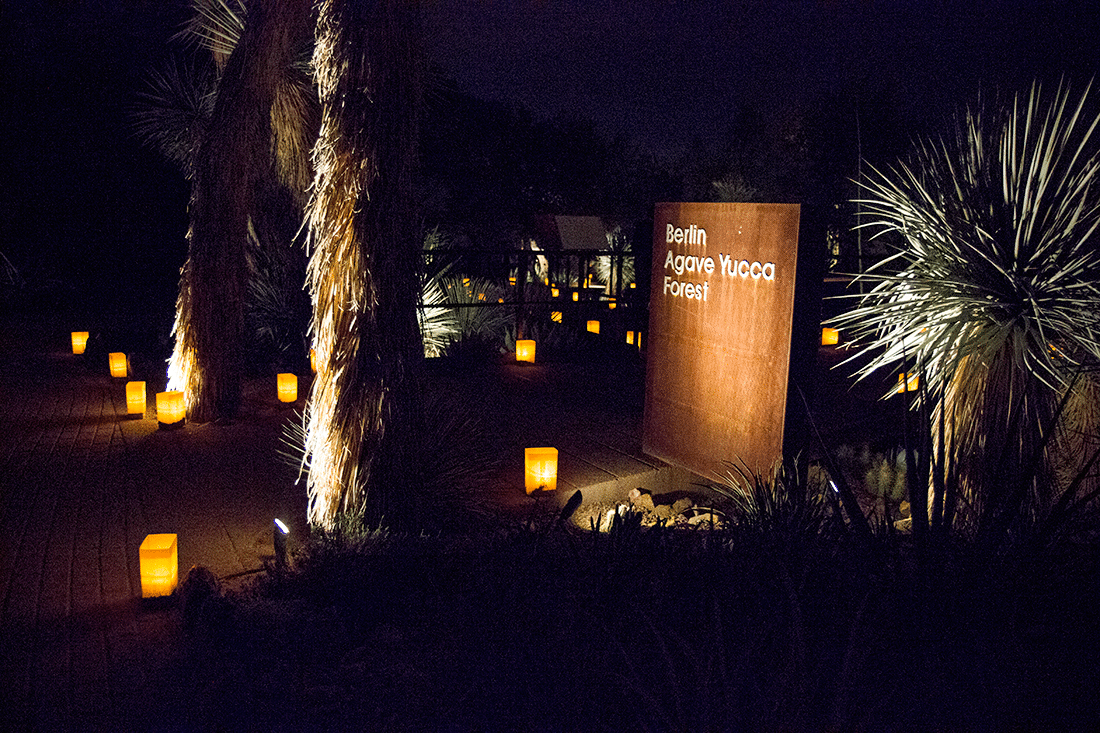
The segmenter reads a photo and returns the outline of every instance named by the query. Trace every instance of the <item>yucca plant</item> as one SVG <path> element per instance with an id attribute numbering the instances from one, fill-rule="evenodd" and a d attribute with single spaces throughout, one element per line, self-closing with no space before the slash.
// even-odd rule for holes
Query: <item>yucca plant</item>
<path id="1" fill-rule="evenodd" d="M 609 287 L 611 293 L 618 293 L 624 287 L 628 286 L 635 281 L 635 273 L 634 258 L 630 241 L 622 230 L 621 226 L 616 226 L 613 230 L 607 233 L 607 249 L 613 254 L 599 255 L 595 260 L 595 276 L 597 281 Z"/>
<path id="2" fill-rule="evenodd" d="M 1034 476 L 1025 496 L 1008 496 L 999 491 L 995 477 L 1008 471 L 1018 476 L 1029 472 L 1028 462 L 1049 442 L 1045 433 L 1073 375 L 1100 364 L 1100 159 L 1094 134 L 1100 117 L 1088 111 L 1088 89 L 1075 100 L 1064 84 L 1048 99 L 1037 84 L 996 111 L 968 110 L 958 119 L 953 137 L 919 142 L 910 158 L 884 170 L 874 169 L 862 180 L 864 225 L 891 242 L 896 252 L 860 277 L 874 285 L 855 307 L 832 321 L 850 332 L 858 342 L 859 378 L 900 366 L 919 370 L 920 390 L 914 403 L 933 407 L 925 413 L 940 444 L 948 443 L 963 462 L 957 467 L 963 499 L 988 519 L 1006 512 L 1039 511 L 1049 502 L 1050 459 Z M 1083 400 L 1093 390 L 1073 388 L 1067 412 L 1082 420 Z M 915 527 L 922 518 L 923 497 L 911 497 Z"/>

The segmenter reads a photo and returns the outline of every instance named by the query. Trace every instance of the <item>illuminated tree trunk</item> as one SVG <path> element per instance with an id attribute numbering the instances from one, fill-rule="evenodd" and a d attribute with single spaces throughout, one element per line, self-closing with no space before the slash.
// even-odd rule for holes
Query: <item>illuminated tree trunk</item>
<path id="1" fill-rule="evenodd" d="M 175 344 L 169 367 L 169 386 L 184 392 L 189 418 L 198 422 L 232 418 L 240 407 L 244 302 L 248 270 L 249 222 L 258 190 L 275 176 L 271 127 L 272 104 L 308 17 L 308 0 L 273 0 L 252 3 L 241 38 L 222 73 L 212 117 L 195 163 L 190 206 L 189 256 L 182 272 L 174 331 Z"/>
<path id="2" fill-rule="evenodd" d="M 415 516 L 419 483 L 420 417 L 417 396 L 423 352 L 416 315 L 420 295 L 417 275 L 419 245 L 412 205 L 420 109 L 422 68 L 417 6 L 409 0 L 321 0 L 314 60 L 322 108 L 321 134 L 314 152 L 314 190 L 308 213 L 313 251 L 309 267 L 318 369 L 311 396 L 306 447 L 309 458 L 309 520 L 329 528 L 341 513 L 374 523 L 401 524 Z"/>

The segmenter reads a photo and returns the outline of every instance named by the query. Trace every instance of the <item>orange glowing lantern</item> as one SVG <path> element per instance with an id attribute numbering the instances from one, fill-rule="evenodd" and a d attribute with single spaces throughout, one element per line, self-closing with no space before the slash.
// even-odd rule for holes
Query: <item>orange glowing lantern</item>
<path id="1" fill-rule="evenodd" d="M 72 351 L 74 355 L 79 355 L 85 352 L 87 343 L 89 336 L 89 332 L 85 331 L 72 331 L 71 335 Z"/>
<path id="2" fill-rule="evenodd" d="M 902 373 L 898 375 L 898 386 L 897 393 L 913 392 L 918 390 L 919 384 L 919 376 L 915 373 L 908 373 L 908 379 L 906 373 Z"/>
<path id="3" fill-rule="evenodd" d="M 127 413 L 130 415 L 144 415 L 146 404 L 146 381 L 129 381 L 126 386 L 126 393 Z"/>
<path id="4" fill-rule="evenodd" d="M 834 328 L 824 327 L 822 329 L 821 345 L 837 345 L 839 342 L 839 330 Z"/>
<path id="5" fill-rule="evenodd" d="M 509 282 L 510 286 L 515 286 L 517 282 L 517 278 L 514 276 L 509 277 Z"/>
<path id="6" fill-rule="evenodd" d="M 277 375 L 277 389 L 279 402 L 294 402 L 297 398 L 297 375 L 290 373 L 281 373 Z"/>
<path id="7" fill-rule="evenodd" d="M 576 302 L 577 301 L 579 301 L 579 293 L 575 291 L 572 294 L 572 300 Z"/>
<path id="8" fill-rule="evenodd" d="M 175 591 L 178 580 L 177 534 L 149 534 L 141 543 L 139 551 L 140 580 L 143 599 L 170 595 Z"/>
<path id="9" fill-rule="evenodd" d="M 524 362 L 535 363 L 536 343 L 534 340 L 525 339 L 516 341 L 516 358 L 518 362 Z"/>
<path id="10" fill-rule="evenodd" d="M 630 345 L 634 345 L 634 331 L 627 331 L 626 336 L 626 343 Z"/>
<path id="11" fill-rule="evenodd" d="M 551 313 L 551 321 L 558 323 L 562 323 L 563 319 L 563 313 L 559 311 L 555 311 Z"/>
<path id="12" fill-rule="evenodd" d="M 550 491 L 556 490 L 558 462 L 558 449 L 549 447 L 541 448 L 525 448 L 525 482 L 526 492 L 530 494 L 537 490 Z"/>
<path id="13" fill-rule="evenodd" d="M 182 425 L 186 413 L 183 392 L 181 391 L 169 391 L 157 393 L 156 400 L 157 420 L 160 425 L 167 427 Z"/>
<path id="14" fill-rule="evenodd" d="M 589 320 L 587 323 L 587 331 L 593 333 L 598 334 L 600 331 L 600 322 L 597 320 Z"/>
<path id="15" fill-rule="evenodd" d="M 128 372 L 126 354 L 121 352 L 111 352 L 109 355 L 109 369 L 112 377 L 126 377 Z"/>
<path id="16" fill-rule="evenodd" d="M 559 297 L 560 293 L 560 289 L 556 287 L 552 287 L 551 290 L 551 295 L 554 299 L 555 298 Z"/>
<path id="17" fill-rule="evenodd" d="M 618 306 L 614 298 L 610 298 L 608 302 L 608 308 L 610 309 L 614 309 Z"/>

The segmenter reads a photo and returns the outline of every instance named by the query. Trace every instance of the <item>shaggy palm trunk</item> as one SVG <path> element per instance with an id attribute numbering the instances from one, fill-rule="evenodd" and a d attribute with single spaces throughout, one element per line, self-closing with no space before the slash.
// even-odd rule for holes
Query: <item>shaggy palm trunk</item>
<path id="1" fill-rule="evenodd" d="M 322 107 L 321 133 L 314 152 L 315 182 L 308 213 L 313 251 L 308 271 L 314 310 L 313 329 L 319 368 L 311 396 L 306 448 L 309 458 L 309 520 L 329 528 L 341 513 L 370 522 L 405 523 L 415 515 L 419 474 L 420 417 L 417 396 L 423 349 L 417 323 L 419 241 L 415 235 L 412 199 L 422 75 L 416 4 L 406 0 L 324 0 L 320 3 L 314 60 Z"/>
<path id="2" fill-rule="evenodd" d="M 269 3 L 255 3 L 249 14 L 243 34 L 228 61 L 220 81 L 212 118 L 195 162 L 190 209 L 189 256 L 182 273 L 174 332 L 176 339 L 169 367 L 169 385 L 184 392 L 189 418 L 198 422 L 232 418 L 239 408 L 243 365 L 242 344 L 250 216 L 257 190 L 273 176 L 271 114 L 275 93 L 300 39 L 300 33 L 309 13 L 306 0 L 273 0 Z"/>

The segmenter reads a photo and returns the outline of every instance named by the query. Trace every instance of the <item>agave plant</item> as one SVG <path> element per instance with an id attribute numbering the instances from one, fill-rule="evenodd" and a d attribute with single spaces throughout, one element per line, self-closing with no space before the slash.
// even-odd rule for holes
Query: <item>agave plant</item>
<path id="1" fill-rule="evenodd" d="M 991 468 L 1021 467 L 1046 445 L 1043 435 L 1074 375 L 1100 364 L 1100 248 L 1096 247 L 1100 214 L 1100 157 L 1094 135 L 1100 116 L 1087 113 L 1088 89 L 1076 100 L 1064 84 L 1048 100 L 1038 84 L 992 114 L 970 109 L 958 119 L 953 137 L 918 143 L 911 158 L 885 170 L 873 169 L 860 183 L 865 194 L 861 201 L 867 219 L 860 224 L 891 240 L 896 252 L 862 276 L 874 286 L 853 308 L 832 321 L 858 339 L 859 378 L 900 365 L 919 370 L 922 393 L 914 403 L 926 400 L 934 425 L 948 425 L 948 439 L 969 465 L 959 467 L 972 499 L 979 502 L 978 485 L 990 489 Z M 1028 497 L 1015 503 L 1016 508 L 1043 504 L 1041 471 Z"/>

